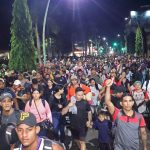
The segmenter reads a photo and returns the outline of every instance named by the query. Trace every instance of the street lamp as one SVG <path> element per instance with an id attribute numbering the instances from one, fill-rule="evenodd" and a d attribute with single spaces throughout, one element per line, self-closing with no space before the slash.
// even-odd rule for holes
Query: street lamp
<path id="1" fill-rule="evenodd" d="M 150 17 L 150 10 L 146 11 L 145 15 L 146 17 Z"/>
<path id="2" fill-rule="evenodd" d="M 118 34 L 117 33 L 117 37 L 120 37 L 122 35 Z"/>
<path id="3" fill-rule="evenodd" d="M 45 66 L 46 62 L 46 48 L 45 37 L 45 33 L 46 23 L 48 11 L 50 2 L 50 0 L 48 0 L 46 8 L 45 13 L 43 24 L 43 39 L 42 37 L 43 41 L 43 55 L 44 59 L 43 57 L 44 64 Z"/>
<path id="4" fill-rule="evenodd" d="M 102 41 L 106 41 L 106 37 L 101 38 L 104 40 Z"/>
<path id="5" fill-rule="evenodd" d="M 130 14 L 132 18 L 137 17 L 137 12 L 135 11 L 131 11 Z"/>

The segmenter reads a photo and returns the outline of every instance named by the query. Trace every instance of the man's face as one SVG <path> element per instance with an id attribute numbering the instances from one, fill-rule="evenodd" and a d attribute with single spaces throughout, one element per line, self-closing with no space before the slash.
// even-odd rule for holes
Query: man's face
<path id="1" fill-rule="evenodd" d="M 0 81 L 0 89 L 4 89 L 5 85 L 4 82 Z"/>
<path id="2" fill-rule="evenodd" d="M 96 70 L 93 69 L 92 71 L 91 69 L 91 73 L 92 75 L 96 75 Z"/>
<path id="3" fill-rule="evenodd" d="M 120 103 L 124 110 L 128 111 L 132 110 L 132 108 L 134 104 L 134 102 L 131 96 L 127 96 L 123 97 L 123 99 L 121 103 Z"/>
<path id="4" fill-rule="evenodd" d="M 84 94 L 83 91 L 80 91 L 76 93 L 76 96 L 77 100 L 82 100 L 84 98 Z"/>
<path id="5" fill-rule="evenodd" d="M 3 110 L 6 111 L 10 111 L 12 107 L 13 103 L 13 101 L 8 97 L 7 97 L 1 101 L 1 105 Z"/>
<path id="6" fill-rule="evenodd" d="M 41 75 L 42 74 L 38 73 L 37 72 L 36 77 L 38 81 L 41 80 Z"/>
<path id="7" fill-rule="evenodd" d="M 135 89 L 138 90 L 142 89 L 141 88 L 141 84 L 140 83 L 136 83 L 135 85 Z"/>
<path id="8" fill-rule="evenodd" d="M 16 130 L 18 137 L 20 141 L 23 145 L 25 147 L 30 147 L 35 143 L 37 139 L 37 135 L 39 131 L 39 127 L 33 126 L 35 127 L 31 127 L 25 124 L 19 124 L 21 125 L 17 126 Z"/>

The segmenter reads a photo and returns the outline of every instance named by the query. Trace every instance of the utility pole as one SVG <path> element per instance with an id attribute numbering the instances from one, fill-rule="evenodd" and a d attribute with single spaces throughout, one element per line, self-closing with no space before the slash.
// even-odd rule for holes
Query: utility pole
<path id="1" fill-rule="evenodd" d="M 45 37 L 45 33 L 46 23 L 48 11 L 50 2 L 50 0 L 48 0 L 46 8 L 45 13 L 43 24 L 43 56 L 44 66 L 46 63 L 46 50 Z"/>

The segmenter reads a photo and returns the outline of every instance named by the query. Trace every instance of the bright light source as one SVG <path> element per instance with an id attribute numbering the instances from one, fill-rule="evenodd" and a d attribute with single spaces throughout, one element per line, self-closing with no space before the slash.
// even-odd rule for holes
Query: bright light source
<path id="1" fill-rule="evenodd" d="M 117 33 L 117 37 L 120 37 L 122 35 L 118 34 Z"/>
<path id="2" fill-rule="evenodd" d="M 104 42 L 106 39 L 106 37 L 103 37 Z"/>
<path id="3" fill-rule="evenodd" d="M 113 45 L 115 47 L 118 45 L 117 42 L 114 42 Z"/>
<path id="4" fill-rule="evenodd" d="M 92 42 L 91 38 L 90 40 L 89 38 L 89 42 Z"/>
<path id="5" fill-rule="evenodd" d="M 126 21 L 129 19 L 126 17 L 125 20 Z"/>
<path id="6" fill-rule="evenodd" d="M 137 16 L 137 12 L 135 11 L 131 11 L 130 13 L 131 17 L 136 17 Z"/>
<path id="7" fill-rule="evenodd" d="M 146 11 L 146 12 L 145 16 L 148 17 L 150 17 L 150 10 Z"/>
<path id="8" fill-rule="evenodd" d="M 112 49 L 109 53 L 112 55 L 114 52 Z"/>

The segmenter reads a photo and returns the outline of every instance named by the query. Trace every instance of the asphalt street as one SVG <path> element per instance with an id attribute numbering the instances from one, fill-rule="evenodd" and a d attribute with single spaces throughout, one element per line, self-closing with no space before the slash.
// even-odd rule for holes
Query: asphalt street
<path id="1" fill-rule="evenodd" d="M 98 132 L 97 131 L 93 129 L 89 129 L 87 135 L 86 140 L 87 150 L 98 150 L 98 140 L 97 142 Z M 150 149 L 150 139 L 149 141 L 150 137 L 150 133 L 147 129 L 148 137 L 148 145 L 149 149 L 148 150 Z M 79 150 L 74 142 L 73 145 L 71 149 L 72 150 Z M 142 145 L 141 143 L 141 147 L 140 150 L 143 150 Z"/>

